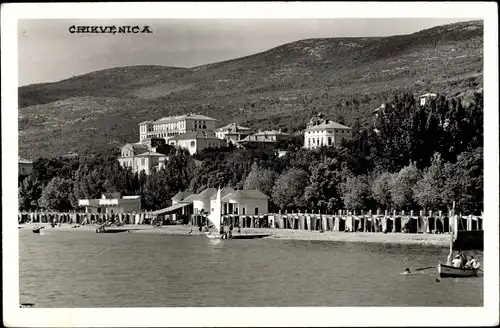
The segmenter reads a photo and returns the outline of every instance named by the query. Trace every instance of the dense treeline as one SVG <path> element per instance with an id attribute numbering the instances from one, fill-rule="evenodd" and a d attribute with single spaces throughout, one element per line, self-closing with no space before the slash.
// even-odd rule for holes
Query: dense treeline
<path id="1" fill-rule="evenodd" d="M 77 208 L 77 198 L 99 198 L 102 193 L 120 192 L 124 195 L 141 194 L 143 208 L 150 210 L 168 207 L 171 203 L 170 199 L 180 190 L 198 192 L 208 187 L 256 188 L 270 196 L 270 210 L 301 210 L 329 212 L 341 209 L 357 210 L 404 210 L 447 211 L 454 200 L 458 212 L 479 214 L 483 207 L 483 97 L 480 93 L 466 106 L 458 99 L 440 96 L 421 107 L 412 94 L 399 94 L 388 100 L 371 123 L 363 126 L 357 121 L 353 126 L 353 140 L 344 142 L 340 147 L 324 147 L 314 150 L 301 149 L 303 136 L 293 135 L 288 142 L 282 142 L 274 148 L 239 149 L 232 147 L 205 150 L 192 157 L 185 150 L 172 150 L 165 168 L 148 176 L 143 173 L 135 174 L 119 165 L 114 156 L 100 156 L 84 159 L 51 159 L 41 158 L 35 161 L 33 172 L 21 180 L 19 188 L 19 205 L 22 210 L 48 209 L 68 210 Z M 287 149 L 286 155 L 279 158 L 276 149 Z"/>

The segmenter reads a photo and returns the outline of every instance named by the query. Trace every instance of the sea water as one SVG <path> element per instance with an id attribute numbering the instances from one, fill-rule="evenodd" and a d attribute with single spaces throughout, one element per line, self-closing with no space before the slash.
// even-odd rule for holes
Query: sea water
<path id="1" fill-rule="evenodd" d="M 400 275 L 407 268 L 413 269 L 437 265 L 439 261 L 445 261 L 448 254 L 447 248 L 412 245 L 386 245 L 370 243 L 348 243 L 312 241 L 260 239 L 248 240 L 212 240 L 199 236 L 179 236 L 136 234 L 132 233 L 100 234 L 84 231 L 67 232 L 46 230 L 44 235 L 33 234 L 29 229 L 20 232 L 20 303 L 34 303 L 36 307 L 166 307 L 243 306 L 247 307 L 292 306 L 483 306 L 483 276 L 463 279 L 441 279 L 437 282 L 437 268 L 419 271 L 412 275 Z M 482 252 L 471 252 L 482 262 Z"/>

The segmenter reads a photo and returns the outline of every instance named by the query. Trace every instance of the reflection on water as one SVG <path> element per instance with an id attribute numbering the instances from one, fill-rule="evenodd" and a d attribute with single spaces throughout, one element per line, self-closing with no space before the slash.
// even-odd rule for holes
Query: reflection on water
<path id="1" fill-rule="evenodd" d="M 37 307 L 156 307 L 195 306 L 455 306 L 483 306 L 483 278 L 443 279 L 436 283 L 437 269 L 424 270 L 409 276 L 399 274 L 407 267 L 413 269 L 436 265 L 447 257 L 447 248 L 409 245 L 388 245 L 259 239 L 249 240 L 229 240 L 209 239 L 202 236 L 170 236 L 135 234 L 96 234 L 88 232 L 72 232 L 48 231 L 44 236 L 20 229 L 20 302 L 33 303 Z M 476 257 L 482 263 L 482 253 L 473 253 Z"/>

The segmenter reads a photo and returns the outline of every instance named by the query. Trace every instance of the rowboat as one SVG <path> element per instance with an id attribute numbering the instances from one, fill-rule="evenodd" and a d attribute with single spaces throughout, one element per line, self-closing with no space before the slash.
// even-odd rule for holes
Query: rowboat
<path id="1" fill-rule="evenodd" d="M 45 227 L 36 227 L 32 229 L 33 233 L 40 233 L 40 230 L 44 228 Z"/>
<path id="2" fill-rule="evenodd" d="M 440 263 L 438 266 L 438 272 L 440 277 L 443 278 L 459 278 L 477 276 L 477 272 L 478 270 L 470 268 L 459 268 L 442 264 Z"/>
<path id="3" fill-rule="evenodd" d="M 453 214 L 451 218 L 452 220 L 452 227 L 450 243 L 450 252 L 446 264 L 439 263 L 438 268 L 438 273 L 441 278 L 459 278 L 477 276 L 477 269 L 471 268 L 464 268 L 456 267 L 452 266 L 453 248 L 453 244 L 457 237 L 458 233 L 458 218 L 455 214 L 455 202 L 453 202 L 453 209 L 452 207 Z"/>

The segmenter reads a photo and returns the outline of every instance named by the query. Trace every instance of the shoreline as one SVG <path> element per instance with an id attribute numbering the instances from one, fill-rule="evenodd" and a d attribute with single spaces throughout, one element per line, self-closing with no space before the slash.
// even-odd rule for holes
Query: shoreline
<path id="1" fill-rule="evenodd" d="M 322 233 L 318 231 L 260 228 L 241 228 L 241 234 L 270 234 L 269 239 L 284 240 L 328 241 L 337 242 L 356 242 L 365 243 L 396 244 L 449 247 L 450 237 L 448 234 L 415 234 L 393 233 L 353 232 L 340 232 L 326 231 Z M 118 229 L 127 229 L 129 233 L 136 233 L 160 235 L 168 235 L 191 236 L 201 237 L 198 231 L 198 228 L 194 226 L 178 225 L 155 227 L 148 225 L 125 225 L 118 227 L 110 227 L 109 230 Z M 47 231 L 82 232 L 94 232 L 99 225 L 76 225 L 76 228 L 72 228 L 75 224 L 64 224 L 52 228 L 49 223 L 38 224 L 30 223 L 21 224 L 19 231 L 26 229 L 30 230 L 36 226 L 44 226 Z M 233 229 L 233 234 L 238 234 Z"/>

